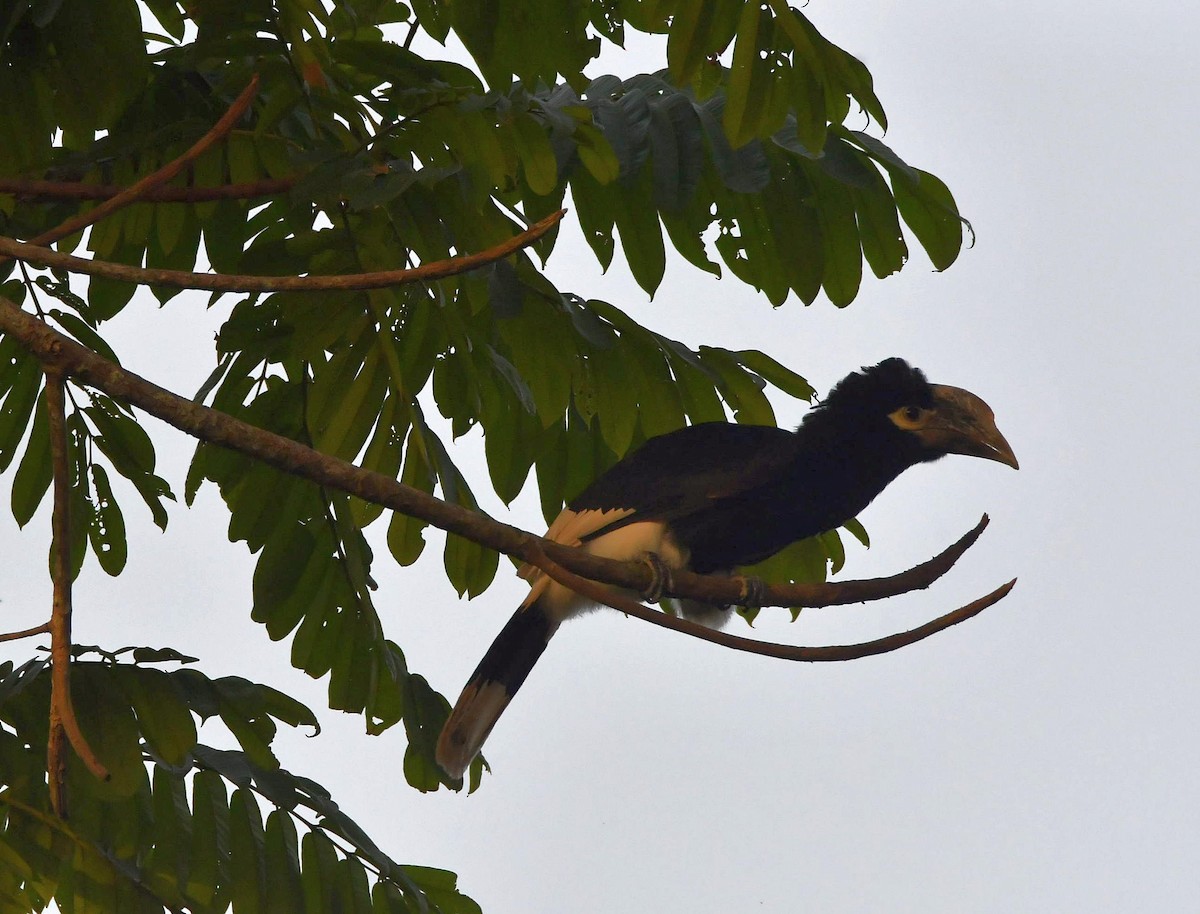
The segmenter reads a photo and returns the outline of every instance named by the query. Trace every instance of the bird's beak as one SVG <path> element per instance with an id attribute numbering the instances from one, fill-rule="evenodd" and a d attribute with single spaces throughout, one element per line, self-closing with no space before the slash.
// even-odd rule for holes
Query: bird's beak
<path id="1" fill-rule="evenodd" d="M 926 442 L 947 452 L 979 457 L 1002 463 L 1019 470 L 1019 463 L 1011 447 L 996 426 L 993 411 L 982 399 L 967 390 L 945 385 L 933 385 L 936 418 L 923 430 Z"/>

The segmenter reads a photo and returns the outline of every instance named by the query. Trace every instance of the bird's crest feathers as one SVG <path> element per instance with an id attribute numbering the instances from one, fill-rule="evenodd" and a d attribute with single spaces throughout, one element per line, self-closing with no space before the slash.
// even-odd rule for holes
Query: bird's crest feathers
<path id="1" fill-rule="evenodd" d="M 835 385 L 827 397 L 816 405 L 804 421 L 817 420 L 828 411 L 844 414 L 868 412 L 882 416 L 902 406 L 913 405 L 929 407 L 933 405 L 933 390 L 922 372 L 901 359 L 893 357 L 849 375 Z"/>

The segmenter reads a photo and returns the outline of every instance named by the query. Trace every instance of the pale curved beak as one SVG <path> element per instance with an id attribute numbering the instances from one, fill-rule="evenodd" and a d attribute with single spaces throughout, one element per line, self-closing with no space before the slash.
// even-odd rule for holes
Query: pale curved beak
<path id="1" fill-rule="evenodd" d="M 981 398 L 966 390 L 946 385 L 933 385 L 937 419 L 925 429 L 927 442 L 948 452 L 997 461 L 1018 470 L 1019 463 L 1011 447 L 996 426 L 993 411 Z"/>

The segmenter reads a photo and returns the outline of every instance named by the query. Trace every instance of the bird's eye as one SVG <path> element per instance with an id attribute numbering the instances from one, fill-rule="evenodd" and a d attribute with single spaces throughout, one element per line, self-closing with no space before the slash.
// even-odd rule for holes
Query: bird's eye
<path id="1" fill-rule="evenodd" d="M 923 427 L 928 419 L 928 411 L 916 405 L 911 405 L 898 408 L 888 416 L 896 426 L 905 430 L 914 431 Z"/>

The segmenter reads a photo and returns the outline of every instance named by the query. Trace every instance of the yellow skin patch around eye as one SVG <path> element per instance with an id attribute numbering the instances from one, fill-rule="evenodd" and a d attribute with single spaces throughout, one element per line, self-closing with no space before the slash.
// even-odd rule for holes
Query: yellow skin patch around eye
<path id="1" fill-rule="evenodd" d="M 927 423 L 933 411 L 912 406 L 906 406 L 898 409 L 889 414 L 889 419 L 898 427 L 904 430 L 914 431 L 923 428 Z"/>

